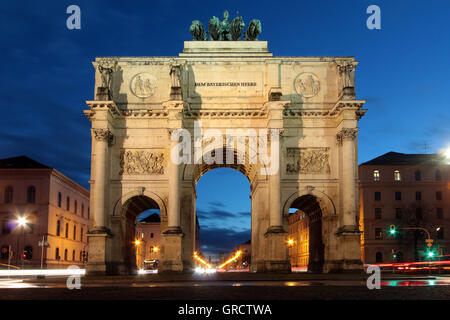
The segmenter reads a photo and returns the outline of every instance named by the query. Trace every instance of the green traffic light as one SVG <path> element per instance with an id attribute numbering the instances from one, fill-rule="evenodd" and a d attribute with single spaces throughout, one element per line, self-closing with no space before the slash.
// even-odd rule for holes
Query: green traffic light
<path id="1" fill-rule="evenodd" d="M 390 233 L 393 235 L 394 235 L 396 231 L 397 230 L 393 229 L 389 231 L 391 232 Z"/>
<path id="2" fill-rule="evenodd" d="M 434 252 L 433 251 L 429 251 L 428 253 L 428 257 L 433 257 L 434 256 Z"/>

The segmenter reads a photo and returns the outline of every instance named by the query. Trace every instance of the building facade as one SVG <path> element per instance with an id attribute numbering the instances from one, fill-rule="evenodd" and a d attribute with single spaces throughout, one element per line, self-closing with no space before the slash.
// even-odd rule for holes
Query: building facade
<path id="1" fill-rule="evenodd" d="M 2 225 L 0 237 L 1 263 L 7 264 L 9 254 L 11 264 L 20 267 L 39 267 L 42 259 L 43 266 L 49 268 L 66 267 L 70 265 L 83 265 L 87 259 L 88 251 L 88 240 L 86 235 L 90 225 L 89 191 L 79 185 L 56 170 L 24 156 L 0 160 L 0 221 Z M 38 245 L 44 240 L 44 250 Z"/>
<path id="2" fill-rule="evenodd" d="M 363 231 L 361 238 L 361 248 L 364 263 L 383 263 L 419 261 L 425 260 L 428 249 L 425 240 L 428 236 L 426 231 L 422 231 L 409 228 L 426 228 L 434 242 L 432 249 L 439 255 L 445 255 L 450 253 L 450 166 L 447 159 L 441 154 L 407 154 L 390 152 L 359 165 L 360 226 Z M 395 227 L 396 232 L 392 235 L 390 231 L 391 225 Z"/>
<path id="3" fill-rule="evenodd" d="M 161 223 L 159 214 L 154 213 L 147 217 L 141 220 L 137 224 L 137 239 L 139 239 L 139 245 L 137 249 L 138 250 L 137 259 L 136 263 L 139 268 L 152 269 L 156 267 L 160 259 L 160 253 L 161 241 L 160 236 L 161 232 L 160 227 Z"/>
<path id="4" fill-rule="evenodd" d="M 289 215 L 289 238 L 288 242 L 289 246 L 289 254 L 291 266 L 295 268 L 299 267 L 304 268 L 308 267 L 309 261 L 309 220 L 307 215 L 299 210 Z"/>

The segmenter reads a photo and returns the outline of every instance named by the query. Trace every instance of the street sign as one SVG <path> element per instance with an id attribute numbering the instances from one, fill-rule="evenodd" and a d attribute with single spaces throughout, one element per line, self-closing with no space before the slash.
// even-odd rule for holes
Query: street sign
<path id="1" fill-rule="evenodd" d="M 432 239 L 428 239 L 424 240 L 426 241 L 428 247 L 432 247 L 434 240 Z"/>

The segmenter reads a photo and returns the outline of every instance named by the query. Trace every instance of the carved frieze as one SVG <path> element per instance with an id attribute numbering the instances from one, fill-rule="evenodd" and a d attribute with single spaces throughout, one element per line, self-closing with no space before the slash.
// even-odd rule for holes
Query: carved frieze
<path id="1" fill-rule="evenodd" d="M 301 95 L 302 97 L 306 98 L 310 98 L 315 96 L 319 93 L 320 89 L 320 82 L 317 76 L 312 73 L 301 73 L 295 78 L 294 83 L 294 87 L 297 93 Z"/>
<path id="2" fill-rule="evenodd" d="M 119 174 L 122 175 L 126 174 L 133 175 L 144 175 L 148 174 L 155 175 L 159 175 L 164 174 L 165 162 L 165 158 L 164 153 L 160 152 L 155 152 L 140 150 L 122 150 L 120 157 L 120 170 Z"/>
<path id="3" fill-rule="evenodd" d="M 329 148 L 325 147 L 313 147 L 309 148 L 287 148 L 287 156 L 286 173 L 291 174 L 325 174 L 330 173 L 329 154 Z"/>

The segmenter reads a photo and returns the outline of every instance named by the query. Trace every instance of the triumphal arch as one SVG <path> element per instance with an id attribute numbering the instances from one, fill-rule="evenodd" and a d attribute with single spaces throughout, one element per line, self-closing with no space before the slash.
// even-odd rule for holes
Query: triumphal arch
<path id="1" fill-rule="evenodd" d="M 297 208 L 310 217 L 310 233 L 316 233 L 309 245 L 311 270 L 325 272 L 358 270 L 362 268 L 360 250 L 360 233 L 358 225 L 357 166 L 357 122 L 364 114 L 363 101 L 355 98 L 354 73 L 357 63 L 353 57 L 276 57 L 269 51 L 268 42 L 257 40 L 258 21 L 253 20 L 253 29 L 246 33 L 244 40 L 237 39 L 235 34 L 226 40 L 210 26 L 211 41 L 207 39 L 201 23 L 194 22 L 190 29 L 195 41 L 185 41 L 183 51 L 174 57 L 119 57 L 97 58 L 93 63 L 96 69 L 94 100 L 86 101 L 89 109 L 84 112 L 92 124 L 91 202 L 94 224 L 89 233 L 89 252 L 88 273 L 126 273 L 136 268 L 134 243 L 136 218 L 143 211 L 154 208 L 160 209 L 162 239 L 159 272 L 184 272 L 192 269 L 195 244 L 196 198 L 196 184 L 202 175 L 216 167 L 229 167 L 241 171 L 251 184 L 251 218 L 252 272 L 285 272 L 290 270 L 287 240 L 289 208 Z"/>

